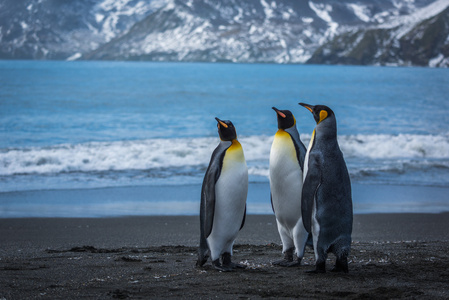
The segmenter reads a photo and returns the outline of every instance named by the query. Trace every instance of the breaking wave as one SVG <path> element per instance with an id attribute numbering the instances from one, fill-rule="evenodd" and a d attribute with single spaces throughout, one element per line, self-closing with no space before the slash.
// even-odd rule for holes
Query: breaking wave
<path id="1" fill-rule="evenodd" d="M 152 177 L 168 178 L 177 176 L 201 178 L 209 162 L 211 154 L 218 142 L 216 137 L 198 138 L 156 139 L 108 142 L 93 142 L 73 145 L 66 144 L 44 147 L 10 148 L 0 149 L 0 184 L 5 185 L 8 177 L 37 175 L 66 176 L 76 177 L 76 173 L 88 174 L 92 177 L 100 176 L 119 181 L 121 176 L 135 176 L 135 172 L 151 172 Z M 339 137 L 340 147 L 345 156 L 352 177 L 358 179 L 386 174 L 403 174 L 409 172 L 429 172 L 432 168 L 440 172 L 449 172 L 449 135 L 378 135 L 348 135 Z M 273 136 L 247 136 L 239 139 L 244 149 L 250 176 L 260 180 L 267 180 L 269 156 Z M 310 136 L 303 135 L 302 139 L 307 148 Z M 0 185 L 0 191 L 11 189 Z M 133 181 L 128 177 L 128 183 Z"/>

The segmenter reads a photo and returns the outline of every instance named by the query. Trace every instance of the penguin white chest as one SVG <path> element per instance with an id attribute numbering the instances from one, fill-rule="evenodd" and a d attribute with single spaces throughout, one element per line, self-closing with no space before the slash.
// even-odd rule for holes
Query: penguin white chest
<path id="1" fill-rule="evenodd" d="M 224 157 L 220 175 L 215 187 L 215 195 L 216 197 L 213 228 L 211 236 L 220 236 L 226 239 L 235 239 L 242 223 L 245 209 L 248 187 L 248 172 L 242 148 L 238 142 L 234 142 L 228 149 Z"/>
<path id="2" fill-rule="evenodd" d="M 315 136 L 315 129 L 312 134 L 311 140 L 310 140 L 309 144 L 305 157 L 304 164 L 304 168 L 303 181 L 304 181 L 306 177 L 308 172 L 309 160 L 310 152 L 312 148 L 314 142 Z"/>
<path id="3" fill-rule="evenodd" d="M 311 225 L 312 235 L 317 238 L 314 238 L 313 241 L 314 249 L 318 249 L 317 247 L 318 239 L 320 232 L 320 226 L 317 219 L 316 212 L 317 214 L 316 203 L 316 199 L 314 195 L 313 201 L 312 212 Z M 315 137 L 316 135 L 316 131 L 314 130 L 312 134 L 310 142 L 305 156 L 304 167 L 304 182 L 305 180 L 308 172 L 310 152 L 311 151 L 314 144 Z M 318 253 L 319 252 L 315 251 L 315 259 L 318 260 Z"/>
<path id="4" fill-rule="evenodd" d="M 302 172 L 298 160 L 294 144 L 289 134 L 283 130 L 279 130 L 276 134 L 273 142 L 270 154 L 270 186 L 273 204 L 277 219 L 282 223 L 294 225 L 301 215 L 301 196 L 303 180 L 302 179 Z"/>

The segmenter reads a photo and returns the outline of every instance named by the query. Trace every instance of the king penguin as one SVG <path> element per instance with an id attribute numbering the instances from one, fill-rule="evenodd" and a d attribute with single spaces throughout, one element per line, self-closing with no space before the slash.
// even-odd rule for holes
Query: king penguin
<path id="1" fill-rule="evenodd" d="M 292 113 L 288 110 L 279 110 L 273 107 L 277 115 L 278 129 L 275 135 L 270 152 L 269 169 L 270 179 L 271 199 L 272 207 L 276 217 L 277 225 L 283 247 L 284 258 L 271 264 L 289 267 L 294 266 L 300 266 L 307 240 L 309 234 L 304 227 L 301 215 L 301 196 L 303 185 L 303 168 L 306 151 L 305 147 L 301 141 L 296 126 L 296 121 Z M 296 260 L 293 259 L 293 255 L 296 248 Z"/>
<path id="2" fill-rule="evenodd" d="M 231 262 L 232 250 L 233 245 L 239 231 L 243 228 L 246 215 L 246 203 L 248 187 L 248 171 L 242 147 L 238 141 L 235 128 L 231 121 L 222 121 L 216 117 L 220 142 L 213 152 L 212 156 L 203 181 L 201 196 L 200 219 L 200 245 L 198 253 L 198 257 L 197 266 L 203 266 L 210 255 L 214 268 L 220 271 L 230 271 L 236 268 L 244 268 L 244 265 L 236 264 Z"/>
<path id="3" fill-rule="evenodd" d="M 348 170 L 337 140 L 337 127 L 335 114 L 329 107 L 322 105 L 313 105 L 298 103 L 311 112 L 317 124 L 312 135 L 305 159 L 304 183 L 302 193 L 302 217 L 304 225 L 307 231 L 312 233 L 316 264 L 316 268 L 312 273 L 326 273 L 325 265 L 328 252 L 332 252 L 336 257 L 336 264 L 332 271 L 348 273 L 348 256 L 350 252 L 353 217 L 351 186 Z"/>

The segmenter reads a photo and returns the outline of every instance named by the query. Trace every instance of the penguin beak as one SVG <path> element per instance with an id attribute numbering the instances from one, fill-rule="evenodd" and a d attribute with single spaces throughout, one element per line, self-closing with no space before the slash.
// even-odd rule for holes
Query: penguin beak
<path id="1" fill-rule="evenodd" d="M 277 114 L 283 118 L 286 118 L 286 115 L 277 109 L 278 108 L 272 107 L 272 109 L 276 111 Z"/>
<path id="2" fill-rule="evenodd" d="M 308 104 L 302 103 L 297 103 L 300 105 L 304 107 L 310 111 L 312 114 L 313 112 L 313 108 L 314 106 Z"/>
<path id="3" fill-rule="evenodd" d="M 310 111 L 312 113 L 315 120 L 317 124 L 321 123 L 322 121 L 328 117 L 328 113 L 326 110 L 322 110 L 318 113 L 319 112 L 314 112 L 315 108 L 315 106 L 303 103 L 297 103 L 300 105 L 304 107 Z"/>
<path id="4" fill-rule="evenodd" d="M 219 124 L 225 128 L 228 128 L 228 125 L 218 118 L 216 116 L 215 118 Z"/>

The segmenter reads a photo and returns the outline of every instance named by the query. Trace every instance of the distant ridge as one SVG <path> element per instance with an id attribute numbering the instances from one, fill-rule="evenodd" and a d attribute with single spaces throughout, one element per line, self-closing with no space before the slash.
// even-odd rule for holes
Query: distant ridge
<path id="1" fill-rule="evenodd" d="M 217 62 L 341 64 L 449 67 L 449 0 L 424 0 L 406 1 L 384 0 L 323 0 L 319 1 L 275 0 L 222 1 L 192 0 L 188 1 L 174 0 L 141 1 L 133 0 L 116 1 L 104 0 L 97 3 L 88 0 L 70 1 L 27 0 L 19 2 L 12 0 L 0 0 L 0 59 L 30 59 L 188 61 Z"/>

